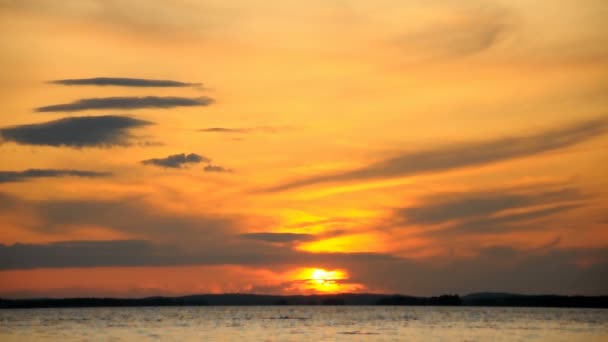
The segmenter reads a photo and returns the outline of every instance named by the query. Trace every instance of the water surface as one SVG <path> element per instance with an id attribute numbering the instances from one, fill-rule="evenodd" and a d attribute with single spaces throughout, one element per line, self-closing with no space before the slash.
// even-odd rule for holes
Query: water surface
<path id="1" fill-rule="evenodd" d="M 250 341 L 355 341 L 359 340 L 374 341 L 608 341 L 608 310 L 592 309 L 502 308 L 468 307 L 432 307 L 328 306 L 268 306 L 258 307 L 237 306 L 233 307 L 168 307 L 120 308 L 30 309 L 0 310 L 0 341 L 47 340 L 103 340 L 116 341 L 141 340 L 198 341 L 202 340 L 219 341 L 233 340 Z"/>

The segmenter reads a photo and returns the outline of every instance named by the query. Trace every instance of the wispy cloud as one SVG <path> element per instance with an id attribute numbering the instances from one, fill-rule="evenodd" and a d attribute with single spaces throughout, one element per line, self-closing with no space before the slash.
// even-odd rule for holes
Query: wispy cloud
<path id="1" fill-rule="evenodd" d="M 212 127 L 200 129 L 199 128 L 198 132 L 211 133 L 239 134 L 262 133 L 279 133 L 279 132 L 287 129 L 287 127 L 259 126 L 261 127 L 239 128 Z"/>
<path id="2" fill-rule="evenodd" d="M 96 98 L 88 98 L 82 99 L 69 103 L 46 106 L 36 108 L 35 112 L 71 112 L 101 109 L 120 109 L 127 110 L 147 108 L 169 108 L 180 107 L 203 106 L 211 105 L 215 101 L 211 98 L 207 97 L 190 98 L 180 97 L 169 97 L 148 96 L 144 97 L 118 97 Z"/>
<path id="3" fill-rule="evenodd" d="M 505 32 L 507 26 L 500 22 L 472 23 L 455 23 L 441 27 L 437 27 L 426 31 L 407 34 L 400 37 L 401 44 L 417 47 L 421 51 L 433 54 L 438 58 L 452 58 L 466 56 L 481 52 L 494 46 Z"/>
<path id="4" fill-rule="evenodd" d="M 226 173 L 230 173 L 235 171 L 231 169 L 230 169 L 217 165 L 208 164 L 208 165 L 204 167 L 204 171 L 207 172 Z"/>
<path id="5" fill-rule="evenodd" d="M 590 140 L 605 133 L 608 129 L 608 119 L 600 118 L 570 125 L 534 134 L 516 137 L 509 137 L 486 141 L 456 144 L 418 151 L 409 152 L 353 170 L 328 174 L 323 174 L 289 182 L 267 189 L 267 191 L 281 191 L 323 183 L 353 181 L 406 176 L 425 173 L 438 172 L 499 162 L 516 158 L 526 157 L 557 150 Z"/>
<path id="6" fill-rule="evenodd" d="M 203 162 L 207 163 L 211 161 L 209 158 L 193 153 L 188 154 L 182 153 L 168 156 L 164 158 L 154 158 L 146 160 L 141 161 L 142 164 L 147 165 L 153 165 L 166 168 L 180 168 L 189 164 L 195 164 Z"/>
<path id="7" fill-rule="evenodd" d="M 236 129 L 230 128 L 216 127 L 212 127 L 210 128 L 201 129 L 198 131 L 208 133 L 241 133 L 241 134 L 250 132 L 250 130 L 245 128 Z"/>
<path id="8" fill-rule="evenodd" d="M 105 147 L 129 145 L 132 135 L 128 132 L 132 129 L 149 125 L 153 122 L 146 121 L 124 116 L 107 115 L 99 116 L 69 117 L 42 123 L 22 125 L 0 128 L 0 136 L 3 140 L 14 142 L 19 144 L 53 146 L 84 147 Z"/>
<path id="9" fill-rule="evenodd" d="M 71 86 L 77 86 L 81 85 L 86 86 L 112 86 L 135 87 L 198 87 L 202 85 L 201 83 L 188 83 L 179 81 L 169 80 L 148 79 L 134 78 L 110 77 L 97 77 L 93 78 L 69 79 L 53 80 L 48 83 Z"/>
<path id="10" fill-rule="evenodd" d="M 274 243 L 288 243 L 300 241 L 309 241 L 314 239 L 315 235 L 311 234 L 291 233 L 284 233 L 262 232 L 256 233 L 249 233 L 238 235 L 243 238 L 262 241 Z"/>
<path id="11" fill-rule="evenodd" d="M 417 225 L 427 228 L 420 233 L 425 236 L 455 236 L 462 237 L 470 235 L 489 234 L 527 230 L 537 230 L 551 227 L 553 223 L 532 224 L 538 220 L 548 219 L 555 215 L 580 208 L 588 197 L 575 187 L 555 187 L 549 188 L 535 187 L 525 188 L 505 188 L 479 192 L 445 193 L 439 193 L 427 197 L 419 204 L 395 210 L 394 217 L 398 225 Z"/>
<path id="12" fill-rule="evenodd" d="M 566 188 L 536 192 L 517 192 L 512 189 L 502 189 L 493 191 L 458 193 L 443 193 L 430 196 L 420 205 L 399 209 L 398 214 L 403 217 L 406 222 L 417 224 L 438 224 L 454 220 L 481 217 L 498 213 L 507 210 L 524 208 L 534 206 L 552 204 L 567 201 L 579 200 L 585 198 L 577 188 L 566 187 Z"/>
<path id="13" fill-rule="evenodd" d="M 108 172 L 101 172 L 82 170 L 49 169 L 27 169 L 29 170 L 17 171 L 0 171 L 0 183 L 19 182 L 40 178 L 74 177 L 96 178 L 101 177 L 106 177 L 112 174 Z"/>

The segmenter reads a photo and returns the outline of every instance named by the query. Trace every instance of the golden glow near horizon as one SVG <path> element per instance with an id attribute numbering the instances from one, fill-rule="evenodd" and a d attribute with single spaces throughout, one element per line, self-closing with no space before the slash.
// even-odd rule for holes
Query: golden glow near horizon
<path id="1" fill-rule="evenodd" d="M 306 268 L 297 271 L 295 279 L 300 283 L 299 285 L 300 291 L 317 293 L 345 293 L 356 292 L 361 289 L 361 285 L 348 283 L 348 275 L 346 271 L 338 269 L 334 270 L 327 270 L 319 268 Z"/>
<path id="2" fill-rule="evenodd" d="M 591 273 L 608 265 L 608 115 L 608 38 L 606 1 L 464 0 L 427 1 L 165 0 L 0 1 L 1 54 L 0 107 L 0 256 L 0 296 L 69 295 L 70 289 L 85 294 L 176 294 L 193 290 L 270 293 L 323 293 L 379 291 L 425 294 L 480 290 L 538 292 L 599 293 L 606 289 Z M 125 273 L 125 268 L 137 268 L 137 275 L 120 282 L 107 275 Z M 214 276 L 189 274 L 191 269 L 212 270 Z M 539 278 L 545 268 L 556 270 L 554 278 Z M 555 288 L 560 278 L 569 288 Z"/>

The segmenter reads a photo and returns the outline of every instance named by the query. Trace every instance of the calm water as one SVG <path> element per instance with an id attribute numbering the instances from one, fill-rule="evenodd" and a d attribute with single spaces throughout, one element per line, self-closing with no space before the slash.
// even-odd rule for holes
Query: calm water
<path id="1" fill-rule="evenodd" d="M 147 340 L 276 341 L 313 341 L 317 340 L 336 341 L 394 341 L 398 340 L 417 341 L 529 341 L 533 340 L 552 341 L 608 341 L 608 310 L 524 308 L 461 308 L 439 307 L 338 307 L 313 306 L 307 307 L 210 307 L 150 308 L 100 308 L 16 310 L 0 310 L 0 341 L 61 340 Z"/>

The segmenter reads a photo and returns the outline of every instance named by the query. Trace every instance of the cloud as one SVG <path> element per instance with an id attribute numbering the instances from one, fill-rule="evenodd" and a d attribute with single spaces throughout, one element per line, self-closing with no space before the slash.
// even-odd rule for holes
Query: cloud
<path id="1" fill-rule="evenodd" d="M 238 218 L 222 216 L 197 211 L 195 215 L 169 212 L 150 205 L 140 198 L 127 198 L 112 200 L 34 200 L 24 199 L 0 192 L 0 215 L 8 212 L 33 218 L 20 224 L 20 229 L 57 237 L 67 236 L 84 226 L 94 225 L 129 236 L 131 241 L 110 241 L 70 242 L 46 244 L 30 244 L 0 245 L 0 269 L 13 269 L 47 267 L 146 266 L 175 265 L 212 265 L 223 264 L 246 265 L 324 264 L 331 262 L 389 260 L 395 257 L 386 254 L 366 253 L 309 253 L 292 250 L 290 245 L 272 244 L 258 238 L 242 238 L 239 231 L 245 223 Z M 266 240 L 274 238 L 268 235 Z M 249 230 L 256 227 L 249 225 Z"/>
<path id="2" fill-rule="evenodd" d="M 461 15 L 456 17 L 451 21 L 432 25 L 426 29 L 405 34 L 398 38 L 398 43 L 409 47 L 423 53 L 429 54 L 436 58 L 453 58 L 462 57 L 479 53 L 492 47 L 499 42 L 502 37 L 506 34 L 509 27 L 505 21 L 506 17 L 502 14 L 461 13 Z"/>
<path id="3" fill-rule="evenodd" d="M 465 220 L 448 226 L 439 230 L 433 230 L 422 234 L 427 236 L 456 237 L 463 237 L 469 234 L 486 234 L 507 233 L 517 231 L 524 231 L 529 232 L 535 230 L 544 230 L 554 228 L 551 224 L 540 224 L 531 222 L 582 207 L 580 204 L 561 204 L 549 208 L 535 209 L 531 209 L 525 212 L 509 213 L 494 217 L 481 217 Z"/>
<path id="4" fill-rule="evenodd" d="M 31 225 L 23 223 L 23 229 L 44 234 L 55 234 L 62 236 L 76 230 L 79 226 L 86 225 L 102 226 L 132 236 L 138 236 L 142 239 L 163 241 L 167 243 L 179 241 L 185 244 L 196 244 L 205 239 L 214 240 L 224 236 L 235 234 L 236 220 L 232 218 L 213 214 L 199 213 L 195 215 L 177 214 L 161 210 L 150 205 L 142 198 L 132 197 L 109 200 L 91 200 L 87 199 L 73 200 L 32 200 L 24 199 L 5 193 L 0 193 L 0 213 L 11 212 L 20 212 L 30 217 L 34 217 L 39 220 Z"/>
<path id="5" fill-rule="evenodd" d="M 77 85 L 94 86 L 113 86 L 136 87 L 184 87 L 201 86 L 201 83 L 187 83 L 178 81 L 170 80 L 143 79 L 137 78 L 106 77 L 105 77 L 94 77 L 96 78 L 73 79 L 52 80 L 48 83 L 71 86 Z"/>
<path id="6" fill-rule="evenodd" d="M 141 161 L 142 164 L 147 165 L 153 165 L 166 168 L 180 168 L 189 164 L 195 164 L 203 162 L 207 163 L 211 161 L 209 158 L 193 153 L 188 154 L 183 153 L 179 154 L 171 155 L 164 158 L 154 158 L 146 160 Z"/>
<path id="7" fill-rule="evenodd" d="M 394 47 L 401 51 L 408 52 L 401 60 L 444 60 L 461 58 L 481 53 L 497 45 L 509 34 L 514 30 L 517 17 L 512 10 L 495 4 L 457 3 L 442 2 L 437 4 L 425 4 L 426 11 L 430 14 L 420 18 L 415 22 L 411 23 L 415 26 L 405 25 L 407 31 L 396 34 L 389 42 L 389 47 Z"/>
<path id="8" fill-rule="evenodd" d="M 570 187 L 544 188 L 536 187 L 506 188 L 489 191 L 453 193 L 439 193 L 428 197 L 421 203 L 417 205 L 398 209 L 394 211 L 394 218 L 398 226 L 417 225 L 426 227 L 418 234 L 429 237 L 464 237 L 472 235 L 501 233 L 506 232 L 541 230 L 554 227 L 555 221 L 538 223 L 538 221 L 572 210 L 582 207 L 583 201 L 589 198 L 582 194 L 580 190 Z"/>
<path id="9" fill-rule="evenodd" d="M 564 213 L 581 207 L 581 204 L 561 204 L 555 206 L 539 209 L 531 209 L 522 213 L 510 213 L 494 217 L 481 217 L 462 221 L 440 230 L 434 230 L 424 234 L 428 236 L 457 237 L 462 237 L 468 234 L 490 234 L 507 232 L 522 231 L 544 230 L 554 228 L 555 222 L 549 223 L 548 222 L 540 223 L 534 221 L 558 214 Z"/>
<path id="10" fill-rule="evenodd" d="M 20 182 L 38 178 L 74 177 L 82 177 L 89 178 L 106 177 L 111 175 L 111 173 L 105 172 L 100 172 L 81 170 L 46 169 L 30 169 L 22 171 L 0 171 L 0 183 L 16 182 Z"/>
<path id="11" fill-rule="evenodd" d="M 231 169 L 225 168 L 221 166 L 209 164 L 210 165 L 205 166 L 203 170 L 206 172 L 227 173 L 235 172 Z"/>
<path id="12" fill-rule="evenodd" d="M 27 269 L 38 268 L 71 267 L 121 266 L 134 266 L 144 264 L 163 264 L 159 256 L 155 255 L 153 246 L 149 242 L 133 240 L 120 240 L 116 241 L 70 241 L 45 244 L 15 244 L 10 246 L 0 245 L 0 255 L 3 261 L 0 265 L 0 269 Z"/>
<path id="13" fill-rule="evenodd" d="M 211 127 L 197 130 L 204 133 L 214 133 L 235 134 L 248 134 L 260 132 L 261 133 L 276 133 L 289 128 L 285 127 L 260 126 L 262 127 L 240 128 Z"/>
<path id="14" fill-rule="evenodd" d="M 402 217 L 406 222 L 416 224 L 438 224 L 454 220 L 485 216 L 494 214 L 511 209 L 518 209 L 533 206 L 544 205 L 582 199 L 583 197 L 579 190 L 574 188 L 565 188 L 561 189 L 543 191 L 536 193 L 515 192 L 516 189 L 507 189 L 479 192 L 453 193 L 443 193 L 430 196 L 421 205 L 404 208 L 397 210 L 398 215 Z"/>
<path id="15" fill-rule="evenodd" d="M 249 131 L 250 130 L 245 128 L 241 129 L 236 129 L 217 127 L 212 127 L 210 128 L 201 129 L 198 131 L 202 132 L 211 133 L 248 133 Z"/>
<path id="16" fill-rule="evenodd" d="M 215 101 L 208 97 L 191 98 L 177 97 L 169 97 L 148 96 L 144 97 L 118 97 L 96 98 L 87 98 L 64 104 L 53 105 L 36 108 L 35 112 L 71 112 L 101 109 L 119 109 L 128 110 L 146 108 L 172 108 L 176 107 L 207 106 L 211 104 Z"/>
<path id="17" fill-rule="evenodd" d="M 557 150 L 578 144 L 604 134 L 608 128 L 608 119 L 602 118 L 573 124 L 539 133 L 524 136 L 503 138 L 486 141 L 454 144 L 419 151 L 409 152 L 353 170 L 310 177 L 285 183 L 265 190 L 270 191 L 281 191 L 324 183 L 354 181 L 394 177 L 400 177 L 426 173 L 441 172 L 450 170 L 495 163 L 512 159 L 536 155 Z"/>
<path id="18" fill-rule="evenodd" d="M 371 288 L 389 289 L 393 292 L 422 295 L 435 295 L 443 293 L 456 293 L 463 294 L 489 291 L 534 294 L 542 293 L 602 295 L 608 292 L 608 248 L 582 248 L 552 249 L 541 253 L 521 250 L 508 246 L 491 246 L 477 249 L 475 257 L 465 258 L 452 258 L 445 260 L 442 265 L 437 265 L 432 261 L 403 259 L 399 260 L 344 266 L 351 271 L 351 281 L 361 283 Z M 577 261 L 586 259 L 597 260 L 588 267 L 577 266 Z"/>
<path id="19" fill-rule="evenodd" d="M 348 270 L 350 282 L 361 284 L 375 290 L 414 294 L 463 293 L 488 290 L 521 292 L 604 293 L 608 290 L 608 249 L 558 249 L 554 241 L 540 249 L 521 250 L 503 244 L 472 248 L 473 255 L 467 258 L 449 257 L 441 260 L 407 259 L 384 253 L 311 253 L 293 249 L 289 242 L 307 236 L 242 236 L 239 232 L 244 223 L 232 218 L 220 217 L 199 212 L 195 216 L 169 212 L 151 206 L 138 197 L 113 200 L 31 200 L 0 193 L 0 213 L 21 212 L 33 218 L 22 223 L 23 229 L 61 237 L 90 224 L 114 230 L 131 237 L 127 240 L 87 241 L 67 241 L 50 243 L 0 244 L 0 270 L 11 270 L 45 268 L 206 265 L 238 265 L 277 270 L 291 270 L 295 267 L 319 267 Z M 578 266 L 579 261 L 593 260 L 585 267 Z M 267 243 L 271 240 L 286 243 Z"/>
<path id="20" fill-rule="evenodd" d="M 608 289 L 608 248 L 586 249 L 550 249 L 542 252 L 521 250 L 501 245 L 477 248 L 475 257 L 450 259 L 438 264 L 433 261 L 397 258 L 386 254 L 366 253 L 308 253 L 265 244 L 259 250 L 243 249 L 217 249 L 199 248 L 194 252 L 188 252 L 174 246 L 157 244 L 142 240 L 68 241 L 45 244 L 26 244 L 0 245 L 0 270 L 17 270 L 43 268 L 156 266 L 201 265 L 219 265 L 236 264 L 246 266 L 261 266 L 268 268 L 321 265 L 329 269 L 341 268 L 349 270 L 349 282 L 363 284 L 370 290 L 419 295 L 435 295 L 443 293 L 464 293 L 490 291 L 529 293 L 604 294 Z M 591 266 L 583 267 L 577 266 L 577 260 L 596 260 Z M 227 246 L 220 240 L 223 248 Z"/>
<path id="21" fill-rule="evenodd" d="M 257 233 L 252 233 L 240 234 L 239 236 L 246 239 L 250 239 L 268 242 L 279 243 L 288 243 L 300 241 L 309 241 L 314 239 L 315 235 L 310 234 L 290 233 L 282 233 L 262 232 Z"/>
<path id="22" fill-rule="evenodd" d="M 339 262 L 365 260 L 372 262 L 379 261 L 393 260 L 394 258 L 386 255 L 371 253 L 310 253 L 294 251 L 283 247 L 273 247 L 267 244 L 258 245 L 259 249 L 252 249 L 247 245 L 239 249 L 226 248 L 230 245 L 221 241 L 216 241 L 224 248 L 212 248 L 202 249 L 192 252 L 173 245 L 152 243 L 144 240 L 113 240 L 107 241 L 99 240 L 97 241 L 67 241 L 44 244 L 20 244 L 6 245 L 0 244 L 0 270 L 44 268 L 91 267 L 114 266 L 118 267 L 137 266 L 215 265 L 221 264 L 252 265 L 270 265 L 311 262 L 316 263 L 325 262 L 331 260 Z M 214 242 L 208 241 L 209 245 Z"/>
<path id="23" fill-rule="evenodd" d="M 0 137 L 6 141 L 29 145 L 81 147 L 98 147 L 127 146 L 132 137 L 129 132 L 130 129 L 151 125 L 151 122 L 124 116 L 106 115 L 100 116 L 69 117 L 42 123 L 22 125 L 0 128 Z"/>

